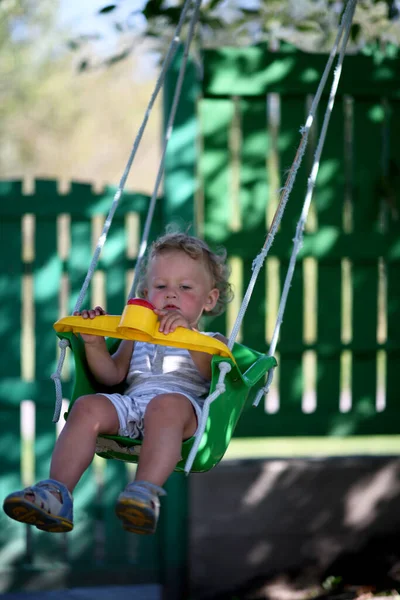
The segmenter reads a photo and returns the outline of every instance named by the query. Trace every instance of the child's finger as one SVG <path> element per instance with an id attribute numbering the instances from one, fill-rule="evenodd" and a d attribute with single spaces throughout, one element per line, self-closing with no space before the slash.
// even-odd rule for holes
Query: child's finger
<path id="1" fill-rule="evenodd" d="M 188 327 L 188 323 L 181 315 L 177 314 L 171 314 L 167 316 L 165 322 L 163 323 L 163 327 L 162 331 L 166 334 L 174 332 L 178 326 L 184 327 Z"/>
<path id="2" fill-rule="evenodd" d="M 174 316 L 169 313 L 164 314 L 166 315 L 161 316 L 160 320 L 159 331 L 165 333 L 165 334 L 169 333 L 171 320 L 171 316 L 172 318 Z"/>
<path id="3" fill-rule="evenodd" d="M 106 313 L 102 307 L 98 306 L 93 309 L 89 309 L 89 310 L 85 309 L 80 312 L 78 311 L 74 311 L 73 315 L 76 316 L 80 316 L 84 318 L 85 319 L 89 318 L 92 319 L 96 317 L 97 316 L 105 315 Z"/>
<path id="4" fill-rule="evenodd" d="M 159 331 L 162 332 L 163 332 L 165 327 L 167 315 L 166 314 L 164 315 L 158 315 L 160 316 L 159 323 Z"/>

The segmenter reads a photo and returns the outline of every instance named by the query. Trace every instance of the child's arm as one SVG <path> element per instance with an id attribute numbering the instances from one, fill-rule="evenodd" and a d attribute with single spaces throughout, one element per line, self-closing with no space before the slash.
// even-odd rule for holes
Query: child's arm
<path id="1" fill-rule="evenodd" d="M 133 341 L 127 340 L 122 340 L 118 349 L 112 357 L 109 353 L 104 337 L 85 334 L 81 334 L 85 347 L 85 352 L 89 367 L 96 380 L 105 385 L 112 386 L 119 384 L 124 380 L 128 372 L 131 357 L 133 350 Z M 98 316 L 106 314 L 104 310 L 100 307 L 96 307 L 95 309 L 85 310 L 80 313 L 74 313 L 83 317 L 92 319 Z"/>
<path id="2" fill-rule="evenodd" d="M 211 380 L 212 374 L 211 363 L 212 359 L 212 355 L 204 352 L 196 351 L 189 351 L 192 359 L 202 376 L 206 379 Z M 213 337 L 226 344 L 227 344 L 228 340 L 221 334 L 217 334 Z"/>
<path id="3" fill-rule="evenodd" d="M 91 337 L 92 340 L 84 339 L 86 356 L 88 363 L 90 369 L 97 381 L 108 386 L 113 386 L 119 384 L 125 379 L 128 372 L 131 357 L 133 350 L 133 341 L 129 340 L 122 340 L 117 351 L 114 355 L 110 355 L 104 338 L 97 336 L 85 336 L 86 338 Z"/>

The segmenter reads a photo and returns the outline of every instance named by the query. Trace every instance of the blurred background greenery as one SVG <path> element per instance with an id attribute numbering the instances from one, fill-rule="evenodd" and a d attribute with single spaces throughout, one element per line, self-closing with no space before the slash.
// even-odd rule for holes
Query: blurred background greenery
<path id="1" fill-rule="evenodd" d="M 103 0 L 91 0 L 84 3 L 70 0 L 0 0 L 0 43 L 2 59 L 0 65 L 0 173 L 1 179 L 40 177 L 94 182 L 98 186 L 118 182 L 156 77 L 160 56 L 164 51 L 179 16 L 182 2 L 155 0 L 120 1 L 109 4 Z M 194 54 L 202 47 L 267 42 L 274 49 L 284 41 L 308 51 L 323 51 L 331 46 L 345 2 L 333 0 L 207 0 L 202 3 L 201 19 Z M 359 0 L 355 16 L 349 52 L 378 52 L 400 43 L 399 0 Z M 161 120 L 161 106 L 158 102 L 136 160 L 137 167 L 128 182 L 128 188 L 148 192 L 152 191 L 159 155 Z"/>

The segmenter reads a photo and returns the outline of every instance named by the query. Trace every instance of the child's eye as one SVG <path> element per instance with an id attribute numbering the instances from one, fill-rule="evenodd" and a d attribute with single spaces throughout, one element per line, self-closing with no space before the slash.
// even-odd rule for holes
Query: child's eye
<path id="1" fill-rule="evenodd" d="M 190 290 L 191 288 L 192 287 L 187 285 L 183 285 L 180 287 L 184 290 Z"/>
<path id="2" fill-rule="evenodd" d="M 165 287 L 166 286 L 161 284 L 159 285 L 154 286 L 157 288 L 155 289 L 164 289 Z"/>

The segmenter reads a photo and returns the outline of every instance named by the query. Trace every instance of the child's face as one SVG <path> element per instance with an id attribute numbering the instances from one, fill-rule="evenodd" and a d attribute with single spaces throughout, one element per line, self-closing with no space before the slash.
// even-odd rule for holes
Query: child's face
<path id="1" fill-rule="evenodd" d="M 145 291 L 146 297 L 157 309 L 172 310 L 178 310 L 191 326 L 196 326 L 203 312 L 212 310 L 218 300 L 219 292 L 213 285 L 212 277 L 201 259 L 193 259 L 183 251 L 172 250 L 163 252 L 153 258 L 149 265 L 147 277 L 148 287 Z"/>

